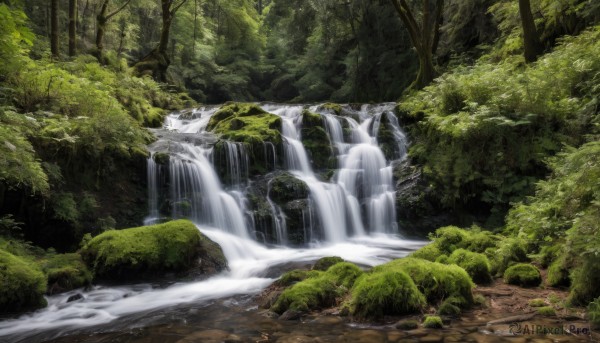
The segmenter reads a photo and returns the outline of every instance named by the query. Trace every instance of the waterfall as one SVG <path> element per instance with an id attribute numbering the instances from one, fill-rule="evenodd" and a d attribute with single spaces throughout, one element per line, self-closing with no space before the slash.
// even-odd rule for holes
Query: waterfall
<path id="1" fill-rule="evenodd" d="M 397 233 L 395 198 L 391 164 L 382 150 L 378 138 L 383 133 L 387 143 L 393 139 L 393 145 L 387 151 L 394 151 L 394 158 L 403 158 L 406 152 L 406 139 L 393 112 L 393 104 L 365 105 L 358 108 L 347 105 L 343 107 L 343 114 L 320 110 L 320 106 L 284 105 L 267 104 L 262 106 L 265 111 L 281 117 L 282 150 L 283 156 L 277 157 L 277 149 L 273 143 L 264 141 L 261 153 L 267 170 L 276 170 L 279 166 L 307 185 L 309 192 L 301 222 L 290 223 L 285 210 L 265 195 L 265 209 L 271 216 L 255 219 L 246 194 L 247 187 L 252 187 L 250 154 L 255 155 L 242 143 L 220 140 L 205 129 L 218 107 L 206 107 L 189 112 L 171 114 L 166 121 L 165 128 L 167 132 L 155 146 L 166 148 L 171 156 L 168 169 L 168 185 L 171 216 L 177 218 L 184 217 L 244 237 L 255 236 L 264 241 L 265 229 L 276 243 L 286 245 L 292 224 L 294 231 L 302 233 L 306 243 L 318 240 L 342 242 L 353 236 L 360 236 L 370 233 Z M 303 113 L 305 109 L 320 115 L 338 166 L 329 181 L 313 170 L 310 157 L 302 141 Z M 149 218 L 158 218 L 160 206 L 161 177 L 157 176 L 161 169 L 150 157 L 148 165 Z"/>

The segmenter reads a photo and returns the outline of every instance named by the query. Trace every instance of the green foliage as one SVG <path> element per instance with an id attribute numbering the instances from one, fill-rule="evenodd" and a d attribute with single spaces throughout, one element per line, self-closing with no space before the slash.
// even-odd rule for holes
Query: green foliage
<path id="1" fill-rule="evenodd" d="M 542 307 L 538 307 L 537 309 L 537 313 L 543 316 L 555 316 L 556 314 L 554 308 L 551 306 L 544 306 Z"/>
<path id="2" fill-rule="evenodd" d="M 476 283 L 488 283 L 492 280 L 489 261 L 485 255 L 479 253 L 475 253 L 464 249 L 456 249 L 449 257 L 447 263 L 458 265 L 466 271 Z"/>
<path id="3" fill-rule="evenodd" d="M 420 291 L 426 296 L 428 303 L 435 304 L 449 297 L 454 297 L 460 301 L 460 306 L 464 308 L 469 307 L 473 302 L 472 289 L 474 285 L 469 276 L 463 269 L 455 265 L 445 265 L 420 259 L 410 257 L 395 260 L 373 268 L 373 272 L 393 271 L 404 272 L 410 276 Z"/>
<path id="4" fill-rule="evenodd" d="M 537 298 L 529 301 L 528 305 L 531 307 L 541 307 L 546 306 L 546 301 L 543 299 Z"/>
<path id="5" fill-rule="evenodd" d="M 201 236 L 197 228 L 191 222 L 184 220 L 179 220 L 157 225 L 120 230 L 113 230 L 105 232 L 95 237 L 82 248 L 81 253 L 86 264 L 92 268 L 95 276 L 99 278 L 133 278 L 163 271 L 179 271 L 191 267 L 199 253 L 201 241 Z"/>
<path id="6" fill-rule="evenodd" d="M 297 283 L 284 291 L 271 308 L 272 311 L 280 314 L 288 310 L 301 311 L 303 312 L 333 306 L 336 302 L 336 298 L 341 296 L 347 292 L 357 278 L 363 273 L 356 265 L 345 262 L 340 262 L 329 268 L 326 272 L 314 271 L 310 271 L 303 275 L 303 273 L 295 273 L 286 277 L 286 281 L 296 278 L 305 277 L 304 280 Z"/>
<path id="7" fill-rule="evenodd" d="M 438 316 L 426 316 L 424 320 L 423 325 L 425 328 L 439 329 L 443 328 L 443 323 L 440 317 Z"/>
<path id="8" fill-rule="evenodd" d="M 545 158 L 560 151 L 563 143 L 582 144 L 586 134 L 598 135 L 598 117 L 590 107 L 598 93 L 597 80 L 600 62 L 596 57 L 600 52 L 600 29 L 593 28 L 576 37 L 565 38 L 553 52 L 543 56 L 538 62 L 530 67 L 524 67 L 511 58 L 497 64 L 480 60 L 474 67 L 460 67 L 440 77 L 433 85 L 405 99 L 399 108 L 415 116 L 422 112 L 425 119 L 418 124 L 416 144 L 411 147 L 410 154 L 416 161 L 424 165 L 424 172 L 436 188 L 445 206 L 463 209 L 473 204 L 485 205 L 500 215 L 507 209 L 509 203 L 521 200 L 533 192 L 535 181 L 545 175 Z"/>
<path id="9" fill-rule="evenodd" d="M 400 315 L 413 313 L 421 310 L 426 303 L 425 297 L 419 290 L 413 281 L 406 273 L 398 271 L 382 271 L 374 270 L 373 273 L 367 274 L 358 279 L 351 293 L 351 310 L 353 315 L 359 318 L 377 319 L 381 318 L 385 315 Z"/>
<path id="10" fill-rule="evenodd" d="M 62 292 L 90 285 L 92 280 L 92 275 L 83 261 L 80 254 L 76 253 L 72 253 L 68 254 L 55 254 L 40 262 L 42 269 L 47 276 L 48 280 L 48 292 L 52 294 L 55 293 Z"/>
<path id="11" fill-rule="evenodd" d="M 541 281 L 541 276 L 539 270 L 534 266 L 530 264 L 523 263 L 519 263 L 512 266 L 507 269 L 504 273 L 504 280 L 506 283 L 520 286 L 525 287 L 535 287 L 540 285 Z"/>
<path id="12" fill-rule="evenodd" d="M 257 105 L 253 104 L 233 103 L 223 106 L 212 116 L 207 126 L 207 130 L 220 134 L 226 139 L 237 142 L 254 143 L 271 142 L 277 144 L 281 142 L 281 118 L 275 115 L 267 113 Z"/>
<path id="13" fill-rule="evenodd" d="M 598 298 L 591 302 L 590 302 L 587 308 L 588 312 L 587 311 L 588 317 L 593 324 L 597 326 L 600 326 L 600 298 Z"/>
<path id="14" fill-rule="evenodd" d="M 41 308 L 46 306 L 46 301 L 43 296 L 46 290 L 46 278 L 38 266 L 27 260 L 16 256 L 3 250 L 0 250 L 0 313 L 8 313 L 18 311 Z"/>
<path id="15" fill-rule="evenodd" d="M 488 248 L 485 252 L 491 264 L 491 271 L 493 275 L 502 275 L 507 268 L 511 265 L 518 262 L 525 262 L 529 261 L 527 254 L 527 249 L 526 242 L 519 238 L 515 237 L 506 237 L 500 241 L 499 240 L 498 246 L 494 248 Z"/>

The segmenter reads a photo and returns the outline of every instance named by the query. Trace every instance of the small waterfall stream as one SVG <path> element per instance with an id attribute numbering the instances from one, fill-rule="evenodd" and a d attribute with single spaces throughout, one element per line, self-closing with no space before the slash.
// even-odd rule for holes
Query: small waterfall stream
<path id="1" fill-rule="evenodd" d="M 309 191 L 308 198 L 302 201 L 301 218 L 292 224 L 284 209 L 270 198 L 271 180 L 265 186 L 265 211 L 270 213 L 271 221 L 258 218 L 251 207 L 249 189 L 255 182 L 251 176 L 250 156 L 260 155 L 239 143 L 224 141 L 206 131 L 206 126 L 218 107 L 207 107 L 184 113 L 168 115 L 163 129 L 156 131 L 158 141 L 149 148 L 157 154 L 163 153 L 161 164 L 156 155 L 148 160 L 148 224 L 160 221 L 163 216 L 192 219 L 202 232 L 221 246 L 229 262 L 229 271 L 206 280 L 181 282 L 166 286 L 144 284 L 116 287 L 99 285 L 88 291 L 79 290 L 48 297 L 49 307 L 15 319 L 0 321 L 0 341 L 41 340 L 68 334 L 74 330 L 110 323 L 116 320 L 135 323 L 139 317 L 156 309 L 176 307 L 241 294 L 255 294 L 275 280 L 267 274 L 273 267 L 293 262 L 309 262 L 325 256 L 339 256 L 347 260 L 367 266 L 380 264 L 392 258 L 402 257 L 424 244 L 401 239 L 397 234 L 395 199 L 391 162 L 387 160 L 377 140 L 383 126 L 392 133 L 394 158 L 402 159 L 406 151 L 406 140 L 393 111 L 393 104 L 365 105 L 359 108 L 345 106 L 345 116 L 339 116 L 318 106 L 309 106 L 309 111 L 320 114 L 338 167 L 329 178 L 313 168 L 311 158 L 302 141 L 302 114 L 306 106 L 296 106 L 268 104 L 262 106 L 264 110 L 281 117 L 283 142 L 280 157 L 276 146 L 269 142 L 262 144 L 261 153 L 267 174 L 285 172 L 305 183 Z M 268 225 L 275 231 L 270 247 L 259 243 Z M 304 237 L 304 243 L 294 248 L 287 246 L 292 231 Z M 67 299 L 78 292 L 83 294 L 83 300 L 70 303 Z M 226 179 L 219 178 L 219 169 L 227 175 Z M 225 147 L 216 150 L 218 143 Z"/>

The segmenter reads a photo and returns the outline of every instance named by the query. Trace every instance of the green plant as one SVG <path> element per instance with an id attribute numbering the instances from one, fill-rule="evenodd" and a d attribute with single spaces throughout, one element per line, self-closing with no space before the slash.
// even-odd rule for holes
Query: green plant
<path id="1" fill-rule="evenodd" d="M 543 299 L 537 298 L 529 301 L 528 305 L 531 307 L 541 307 L 546 306 L 546 301 Z"/>
<path id="2" fill-rule="evenodd" d="M 556 314 L 554 308 L 550 306 L 543 306 L 537 308 L 537 313 L 543 316 L 555 316 Z"/>
<path id="3" fill-rule="evenodd" d="M 519 263 L 510 267 L 505 271 L 504 276 L 504 281 L 509 284 L 518 285 L 524 287 L 532 287 L 539 286 L 541 282 L 541 276 L 539 270 L 534 266 L 530 264 L 523 263 Z"/>
<path id="4" fill-rule="evenodd" d="M 438 316 L 426 316 L 424 320 L 423 325 L 425 328 L 439 329 L 443 328 L 443 323 L 440 317 Z"/>

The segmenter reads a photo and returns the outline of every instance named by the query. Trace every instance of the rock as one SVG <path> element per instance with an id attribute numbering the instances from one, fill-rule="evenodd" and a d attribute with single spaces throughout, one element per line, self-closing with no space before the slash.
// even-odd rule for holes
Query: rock
<path id="1" fill-rule="evenodd" d="M 312 268 L 314 270 L 325 271 L 330 267 L 340 262 L 344 262 L 344 260 L 340 257 L 336 256 L 333 256 L 329 257 L 323 257 L 316 261 Z"/>
<path id="2" fill-rule="evenodd" d="M 485 325 L 489 326 L 503 324 L 507 324 L 526 321 L 532 319 L 535 315 L 537 313 L 529 313 L 531 314 L 526 314 L 507 317 L 495 320 L 490 321 Z"/>
<path id="3" fill-rule="evenodd" d="M 304 313 L 300 311 L 292 310 L 287 310 L 280 316 L 279 317 L 280 320 L 295 320 L 300 318 Z"/>
<path id="4" fill-rule="evenodd" d="M 419 342 L 426 343 L 440 343 L 444 341 L 444 337 L 443 336 L 435 335 L 426 335 L 428 336 L 421 337 L 419 340 Z"/>
<path id="5" fill-rule="evenodd" d="M 67 303 L 68 303 L 83 299 L 84 298 L 82 294 L 80 293 L 78 293 L 71 296 L 67 299 Z"/>
<path id="6" fill-rule="evenodd" d="M 415 320 L 403 320 L 396 323 L 395 327 L 400 330 L 411 330 L 419 328 L 417 327 L 419 326 L 417 321 Z"/>
<path id="7" fill-rule="evenodd" d="M 293 334 L 285 336 L 279 338 L 276 342 L 279 343 L 316 343 L 321 341 L 316 338 L 307 336 L 299 334 Z"/>
<path id="8" fill-rule="evenodd" d="M 327 133 L 324 122 L 321 116 L 305 110 L 302 114 L 302 128 L 300 133 L 303 144 L 309 156 L 312 165 L 315 170 L 323 170 L 335 167 L 336 161 L 334 157 L 332 146 Z"/>
<path id="9" fill-rule="evenodd" d="M 42 268 L 48 278 L 48 288 L 47 293 L 51 295 L 72 290 L 77 288 L 90 286 L 92 279 L 92 275 L 90 271 L 84 263 L 79 253 L 70 253 L 68 254 L 56 254 L 50 257 L 42 263 Z"/>
<path id="10" fill-rule="evenodd" d="M 344 334 L 340 342 L 365 343 L 384 343 L 387 339 L 387 335 L 383 332 L 375 330 L 359 330 L 355 331 L 351 331 Z"/>
<path id="11" fill-rule="evenodd" d="M 271 180 L 268 195 L 274 202 L 281 206 L 298 199 L 306 199 L 309 194 L 309 190 L 307 184 L 303 181 L 293 176 L 292 174 L 285 172 L 276 176 Z"/>
<path id="12" fill-rule="evenodd" d="M 184 272 L 205 275 L 213 274 L 227 268 L 227 262 L 219 245 L 202 235 L 192 222 L 185 220 L 178 220 L 161 224 L 128 229 L 107 231 L 93 238 L 81 250 L 82 256 L 87 265 L 93 268 L 94 276 L 101 279 L 113 279 L 125 280 L 151 279 L 172 272 Z"/>
<path id="13" fill-rule="evenodd" d="M 206 330 L 198 332 L 193 333 L 176 342 L 179 343 L 188 343 L 197 342 L 210 343 L 233 342 L 238 342 L 242 341 L 240 337 L 229 333 L 225 331 L 221 330 L 211 329 L 213 330 Z"/>

